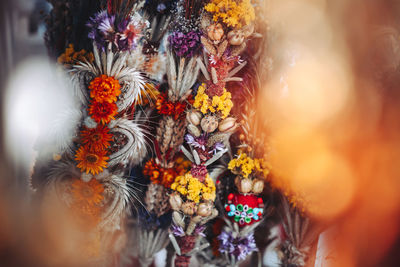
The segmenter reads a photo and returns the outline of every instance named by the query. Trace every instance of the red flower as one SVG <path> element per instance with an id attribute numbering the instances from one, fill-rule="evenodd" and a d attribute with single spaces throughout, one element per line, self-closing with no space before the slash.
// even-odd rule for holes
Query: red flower
<path id="1" fill-rule="evenodd" d="M 110 145 L 110 141 L 112 140 L 112 134 L 109 133 L 109 129 L 107 126 L 99 125 L 97 127 L 92 129 L 86 128 L 81 131 L 82 144 L 86 144 L 90 151 L 96 151 L 103 150 L 107 149 Z"/>
<path id="2" fill-rule="evenodd" d="M 162 115 L 173 116 L 175 120 L 179 119 L 179 117 L 183 115 L 188 105 L 189 104 L 187 103 L 192 104 L 193 101 L 190 95 L 188 99 L 189 100 L 182 102 L 172 102 L 167 100 L 167 93 L 162 93 L 164 94 L 160 94 L 156 102 L 156 108 L 158 111 L 158 113 Z"/>
<path id="3" fill-rule="evenodd" d="M 93 102 L 90 106 L 89 109 L 89 113 L 96 122 L 99 123 L 106 124 L 115 119 L 114 115 L 115 116 L 118 113 L 117 110 L 118 109 L 116 104 L 114 103 L 105 102 L 101 103 L 97 102 Z"/>
<path id="4" fill-rule="evenodd" d="M 190 166 L 189 160 L 188 162 L 180 158 L 178 158 L 175 163 L 175 166 L 172 168 L 164 168 L 157 164 L 154 159 L 150 159 L 145 165 L 143 169 L 143 174 L 150 178 L 151 182 L 155 184 L 160 184 L 169 189 L 176 176 L 179 176 L 184 174 Z"/>

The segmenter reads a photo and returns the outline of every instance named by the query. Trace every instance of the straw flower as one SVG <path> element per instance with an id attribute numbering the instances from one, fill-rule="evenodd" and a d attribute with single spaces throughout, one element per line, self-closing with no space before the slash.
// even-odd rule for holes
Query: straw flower
<path id="1" fill-rule="evenodd" d="M 93 152 L 89 150 L 86 146 L 81 146 L 76 153 L 75 158 L 76 161 L 78 162 L 77 167 L 83 172 L 89 173 L 89 172 L 94 175 L 95 175 L 103 171 L 103 168 L 106 168 L 107 164 L 106 160 L 110 159 L 106 155 L 106 151 L 99 151 Z"/>
<path id="2" fill-rule="evenodd" d="M 109 128 L 103 125 L 99 125 L 95 128 L 86 128 L 85 126 L 85 129 L 81 131 L 81 135 L 82 143 L 88 147 L 90 151 L 98 151 L 107 149 L 110 145 L 110 141 L 112 140 L 112 134 L 109 133 Z"/>
<path id="3" fill-rule="evenodd" d="M 115 119 L 114 115 L 115 116 L 118 112 L 117 111 L 118 109 L 116 104 L 115 103 L 103 102 L 104 103 L 97 102 L 93 102 L 89 107 L 89 115 L 98 123 L 106 124 Z"/>
<path id="4" fill-rule="evenodd" d="M 115 79 L 112 77 L 106 75 L 102 75 L 100 76 L 95 78 L 91 81 L 89 86 L 90 92 L 90 97 L 94 99 L 94 101 L 102 103 L 103 102 L 107 102 L 112 103 L 117 101 L 117 95 L 118 97 L 121 93 L 119 81 Z"/>

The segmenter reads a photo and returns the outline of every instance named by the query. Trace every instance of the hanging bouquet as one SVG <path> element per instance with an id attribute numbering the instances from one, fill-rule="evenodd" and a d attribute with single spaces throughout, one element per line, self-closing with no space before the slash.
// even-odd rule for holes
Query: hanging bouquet
<path id="1" fill-rule="evenodd" d="M 91 7 L 81 5 L 92 16 L 87 18 L 87 22 L 79 25 L 71 25 L 75 32 L 85 33 L 79 43 L 72 35 L 65 42 L 65 51 L 62 51 L 57 60 L 62 67 L 59 71 L 67 71 L 71 84 L 71 89 L 78 103 L 74 109 L 66 110 L 54 125 L 56 127 L 52 133 L 56 136 L 56 143 L 51 145 L 48 151 L 40 151 L 32 177 L 32 185 L 45 195 L 53 195 L 75 215 L 77 221 L 82 224 L 85 235 L 91 237 L 88 242 L 81 243 L 83 253 L 90 253 L 89 261 L 97 261 L 112 262 L 114 257 L 123 247 L 125 218 L 136 197 L 135 189 L 129 176 L 129 168 L 140 163 L 147 153 L 146 131 L 130 114 L 131 107 L 139 98 L 145 89 L 146 80 L 137 66 L 142 63 L 129 64 L 131 54 L 138 48 L 150 24 L 138 14 L 138 6 L 133 3 L 113 3 L 109 0 L 107 9 L 96 13 L 93 9 L 101 8 L 101 2 Z M 47 43 L 50 48 L 58 48 L 55 44 L 57 35 L 49 26 Z M 68 11 L 73 14 L 73 4 L 67 1 Z M 63 129 L 63 124 L 72 125 L 70 130 Z M 48 158 L 49 151 L 54 156 Z M 86 49 L 74 50 L 79 47 Z"/>

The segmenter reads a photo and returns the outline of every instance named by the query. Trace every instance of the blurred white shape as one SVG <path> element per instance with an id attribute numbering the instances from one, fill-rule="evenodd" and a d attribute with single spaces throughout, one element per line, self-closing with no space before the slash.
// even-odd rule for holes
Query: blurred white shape
<path id="1" fill-rule="evenodd" d="M 54 130 L 55 122 L 67 110 L 79 110 L 72 94 L 72 90 L 68 81 L 61 71 L 57 71 L 57 67 L 49 62 L 46 58 L 38 57 L 33 57 L 27 59 L 17 66 L 9 80 L 5 95 L 4 112 L 6 147 L 8 154 L 16 164 L 23 164 L 24 167 L 29 168 L 34 160 L 34 145 L 36 150 L 45 149 L 40 146 L 45 144 L 47 148 L 56 145 L 56 141 L 60 139 L 60 135 L 66 138 L 71 138 L 71 129 L 75 129 L 78 116 L 73 112 L 75 120 L 64 119 L 65 124 L 61 125 L 57 124 L 59 128 Z M 41 142 L 35 143 L 40 136 Z"/>
<path id="2" fill-rule="evenodd" d="M 337 257 L 337 253 L 335 248 L 330 246 L 335 243 L 334 242 L 330 242 L 335 235 L 337 235 L 337 233 L 335 233 L 334 228 L 329 228 L 329 229 L 321 233 L 319 236 L 316 255 L 315 266 L 316 267 L 330 267 L 337 266 L 337 264 L 335 260 L 335 257 Z"/>
<path id="3" fill-rule="evenodd" d="M 157 252 L 154 256 L 154 265 L 157 267 L 162 267 L 166 266 L 167 254 L 167 253 L 166 249 L 162 249 L 161 251 Z"/>
<path id="4" fill-rule="evenodd" d="M 281 241 L 280 238 L 280 227 L 281 226 L 277 225 L 273 227 L 272 227 L 270 231 L 270 238 L 275 238 L 275 240 L 269 244 L 265 251 L 264 250 L 263 259 L 263 266 L 272 267 L 277 267 L 281 266 L 281 261 L 278 254 L 278 247 Z"/>

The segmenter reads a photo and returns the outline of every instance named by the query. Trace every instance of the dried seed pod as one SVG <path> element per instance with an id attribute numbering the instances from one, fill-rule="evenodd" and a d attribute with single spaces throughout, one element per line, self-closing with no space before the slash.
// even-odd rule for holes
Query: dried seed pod
<path id="1" fill-rule="evenodd" d="M 185 223 L 183 218 L 179 212 L 175 211 L 173 211 L 172 216 L 173 222 L 177 225 L 183 228 L 185 228 Z"/>
<path id="2" fill-rule="evenodd" d="M 178 193 L 174 192 L 174 193 L 170 195 L 169 202 L 170 204 L 172 209 L 176 211 L 179 211 L 182 205 L 182 200 Z"/>
<path id="3" fill-rule="evenodd" d="M 260 179 L 255 179 L 254 181 L 253 179 L 252 188 L 252 192 L 255 194 L 259 194 L 263 191 L 264 187 L 264 181 Z"/>
<path id="4" fill-rule="evenodd" d="M 184 214 L 188 215 L 192 215 L 197 211 L 197 207 L 195 202 L 191 201 L 187 201 L 182 204 L 181 209 L 182 210 Z"/>
<path id="5" fill-rule="evenodd" d="M 199 125 L 202 118 L 202 113 L 199 111 L 193 110 L 189 110 L 191 111 L 187 112 L 187 117 L 186 117 L 188 122 L 196 126 L 198 126 Z"/>
<path id="6" fill-rule="evenodd" d="M 207 35 L 210 40 L 214 41 L 215 44 L 219 43 L 219 41 L 223 38 L 224 34 L 224 30 L 222 24 L 220 23 L 214 23 L 210 25 L 209 25 L 206 30 L 207 30 Z"/>
<path id="7" fill-rule="evenodd" d="M 231 31 L 227 34 L 227 37 L 229 44 L 237 46 L 237 45 L 241 45 L 244 42 L 245 38 L 244 32 L 240 29 L 236 29 Z"/>
<path id="8" fill-rule="evenodd" d="M 252 188 L 252 181 L 250 179 L 242 178 L 238 176 L 235 179 L 235 184 L 238 189 L 239 192 L 243 194 L 245 194 L 251 192 Z"/>
<path id="9" fill-rule="evenodd" d="M 196 126 L 192 124 L 189 124 L 187 127 L 189 133 L 196 137 L 200 136 L 201 132 L 199 128 L 199 127 Z"/>
<path id="10" fill-rule="evenodd" d="M 213 204 L 210 202 L 207 202 L 199 204 L 198 211 L 197 209 L 197 214 L 203 217 L 207 217 L 210 216 L 213 208 Z"/>
<path id="11" fill-rule="evenodd" d="M 201 121 L 201 127 L 204 132 L 211 133 L 215 131 L 218 127 L 218 118 L 214 115 L 206 115 Z"/>
<path id="12" fill-rule="evenodd" d="M 220 132 L 232 133 L 237 129 L 238 125 L 236 122 L 236 118 L 230 117 L 228 117 L 219 123 L 219 128 L 218 128 Z"/>

